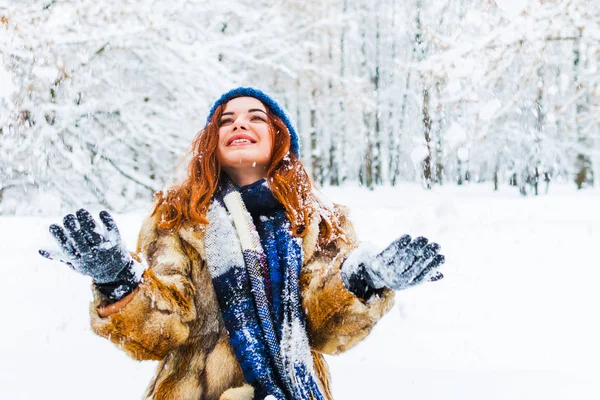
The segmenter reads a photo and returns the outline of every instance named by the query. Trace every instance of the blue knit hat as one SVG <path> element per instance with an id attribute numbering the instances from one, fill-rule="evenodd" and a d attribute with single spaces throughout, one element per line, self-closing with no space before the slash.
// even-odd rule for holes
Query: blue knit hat
<path id="1" fill-rule="evenodd" d="M 239 87 L 225 93 L 215 102 L 211 108 L 207 118 L 207 124 L 209 123 L 215 112 L 218 106 L 226 103 L 230 100 L 237 97 L 252 97 L 257 99 L 263 103 L 268 109 L 284 123 L 288 130 L 290 135 L 290 151 L 298 157 L 300 156 L 299 149 L 299 140 L 295 129 L 284 109 L 280 107 L 276 101 L 268 95 L 257 89 L 246 87 Z"/>

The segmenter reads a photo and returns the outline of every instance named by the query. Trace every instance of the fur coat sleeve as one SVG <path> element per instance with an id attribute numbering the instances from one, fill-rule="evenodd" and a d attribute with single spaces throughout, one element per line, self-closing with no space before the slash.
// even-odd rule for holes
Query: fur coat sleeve
<path id="1" fill-rule="evenodd" d="M 305 262 L 300 279 L 303 307 L 306 311 L 309 339 L 314 350 L 327 354 L 339 354 L 353 347 L 366 337 L 375 325 L 393 306 L 394 292 L 388 289 L 384 289 L 366 301 L 359 298 L 347 290 L 343 285 L 340 272 L 342 264 L 352 250 L 356 249 L 357 241 L 353 226 L 347 218 L 347 210 L 336 205 L 335 212 L 345 237 L 336 239 L 323 247 L 319 247 L 319 238 L 324 227 L 323 222 L 311 224 L 303 245 Z"/>
<path id="2" fill-rule="evenodd" d="M 144 223 L 139 236 L 136 257 L 140 256 L 150 267 L 144 272 L 142 281 L 135 291 L 117 302 L 108 306 L 104 306 L 102 295 L 94 289 L 94 299 L 90 306 L 91 324 L 93 330 L 99 335 L 107 338 L 122 348 L 132 357 L 139 360 L 161 360 L 174 348 L 187 340 L 190 333 L 189 322 L 196 318 L 194 300 L 195 289 L 190 279 L 191 261 L 185 250 L 184 245 L 176 233 L 158 232 L 156 217 L 151 215 Z"/>

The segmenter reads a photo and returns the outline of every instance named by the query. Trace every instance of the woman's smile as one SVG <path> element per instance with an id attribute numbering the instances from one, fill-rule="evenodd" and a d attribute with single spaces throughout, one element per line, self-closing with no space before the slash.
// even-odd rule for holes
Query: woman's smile
<path id="1" fill-rule="evenodd" d="M 244 133 L 239 133 L 237 134 L 233 134 L 227 141 L 227 146 L 229 147 L 234 146 L 246 146 L 251 145 L 256 143 L 257 141 L 249 135 Z"/>

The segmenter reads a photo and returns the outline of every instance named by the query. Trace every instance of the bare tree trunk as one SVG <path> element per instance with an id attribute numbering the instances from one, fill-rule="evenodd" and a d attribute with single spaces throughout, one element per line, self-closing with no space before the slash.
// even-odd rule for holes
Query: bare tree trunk
<path id="1" fill-rule="evenodd" d="M 345 76 L 345 65 L 346 61 L 345 54 L 346 29 L 344 24 L 342 27 L 340 41 L 340 76 L 343 80 Z M 344 154 L 346 143 L 346 117 L 344 114 L 340 121 L 340 130 L 339 135 L 343 138 L 344 142 L 339 145 L 340 162 L 345 164 Z M 335 170 L 335 176 L 332 175 L 331 180 L 331 185 L 340 185 L 346 178 L 346 174 L 347 168 L 343 168 L 342 172 L 340 172 L 340 165 Z M 343 100 L 340 100 L 339 103 L 341 115 L 345 113 L 345 104 Z M 343 8 L 342 10 L 344 17 L 347 13 L 347 0 L 343 0 Z"/>
<path id="2" fill-rule="evenodd" d="M 376 12 L 376 31 L 375 48 L 376 52 L 375 61 L 376 64 L 373 78 L 373 82 L 376 98 L 375 121 L 375 129 L 374 138 L 375 154 L 373 155 L 374 159 L 374 175 L 375 184 L 382 185 L 381 135 L 380 128 L 380 48 L 381 47 L 380 32 L 381 28 L 380 23 L 380 18 L 379 7 Z"/>
<path id="3" fill-rule="evenodd" d="M 537 71 L 538 80 L 537 85 L 538 89 L 535 104 L 537 114 L 536 125 L 536 129 L 537 133 L 535 138 L 534 151 L 534 161 L 535 165 L 534 172 L 534 176 L 530 178 L 536 197 L 539 193 L 538 187 L 539 183 L 539 172 L 541 145 L 541 139 L 544 127 L 545 113 L 542 102 L 544 93 L 544 83 L 543 66 L 540 66 Z"/>
<path id="4" fill-rule="evenodd" d="M 339 141 L 331 138 L 332 131 L 328 130 L 330 147 L 327 156 L 328 160 L 327 167 L 323 179 L 323 181 L 327 180 L 330 185 L 339 185 L 339 164 L 337 156 L 339 145 Z M 328 80 L 328 87 L 329 91 L 328 95 L 329 101 L 328 99 L 329 121 L 334 121 L 336 112 L 334 105 L 335 100 L 332 99 L 333 89 L 333 83 L 331 77 Z M 328 57 L 330 65 L 334 63 L 333 50 L 334 34 L 331 27 L 328 31 Z M 343 135 L 339 136 L 343 138 Z"/>
<path id="5" fill-rule="evenodd" d="M 393 122 L 396 118 L 400 118 L 399 125 L 401 127 L 402 123 L 404 105 L 401 109 L 400 116 L 394 115 L 396 100 L 390 97 L 389 104 L 387 132 L 388 138 L 388 168 L 389 178 L 392 185 L 395 186 L 399 173 L 399 137 L 401 134 L 401 129 L 395 132 Z M 392 11 L 390 28 L 391 46 L 391 64 L 395 66 L 396 58 L 396 45 L 395 22 L 397 10 L 397 1 L 392 1 Z M 396 68 L 392 67 L 390 70 L 390 81 L 395 83 L 395 72 Z M 403 95 L 403 99 L 406 100 L 406 90 Z"/>
<path id="6" fill-rule="evenodd" d="M 499 187 L 499 167 L 497 164 L 494 170 L 493 180 L 494 184 L 494 191 L 498 191 Z"/>
<path id="7" fill-rule="evenodd" d="M 422 162 L 422 175 L 426 189 L 431 189 L 432 179 L 432 155 L 431 132 L 431 120 L 429 106 L 429 83 L 427 78 L 422 72 L 420 78 L 423 89 L 422 117 L 424 138 L 426 143 L 427 151 L 427 155 Z M 421 8 L 422 2 L 419 0 L 416 4 L 417 9 L 416 14 L 416 30 L 413 48 L 413 52 L 417 53 L 417 61 L 423 61 L 426 56 L 426 50 L 425 45 L 423 42 L 423 31 L 421 19 Z"/>
<path id="8" fill-rule="evenodd" d="M 374 147 L 375 143 L 374 134 L 371 130 L 370 121 L 370 112 L 364 110 L 363 115 L 363 120 L 364 128 L 366 131 L 366 139 L 367 139 L 365 155 L 364 174 L 364 182 L 361 182 L 370 189 L 374 189 L 374 179 L 373 175 L 374 165 Z M 369 74 L 369 71 L 367 63 L 367 46 L 366 29 L 368 25 L 366 19 L 367 12 L 363 8 L 363 28 L 361 32 L 362 43 L 361 44 L 361 54 L 362 58 L 361 63 L 363 73 Z"/>
<path id="9" fill-rule="evenodd" d="M 457 157 L 457 185 L 461 186 L 462 185 L 463 185 L 462 161 L 461 161 L 460 157 Z"/>
<path id="10" fill-rule="evenodd" d="M 427 189 L 431 189 L 432 185 L 432 155 L 431 132 L 431 121 L 429 107 L 429 90 L 425 87 L 423 90 L 423 102 L 422 113 L 423 131 L 427 149 L 427 156 L 423 161 L 422 170 L 424 182 Z"/>
<path id="11" fill-rule="evenodd" d="M 313 178 L 315 182 L 322 186 L 323 184 L 323 175 L 320 149 L 318 145 L 317 119 L 316 114 L 316 101 L 317 89 L 313 89 L 311 93 L 310 116 L 310 133 L 311 155 L 311 165 Z"/>
<path id="12" fill-rule="evenodd" d="M 594 185 L 594 181 L 591 158 L 586 154 L 581 152 L 577 155 L 576 162 L 576 173 L 575 182 L 578 189 Z M 582 89 L 583 83 L 580 78 L 581 60 L 581 42 L 582 28 L 580 28 L 578 36 L 574 43 L 574 78 L 576 86 L 576 91 L 578 92 Z M 589 141 L 582 129 L 581 117 L 585 109 L 585 100 L 581 98 L 577 101 L 576 110 L 576 118 L 577 140 L 581 148 L 585 148 L 590 145 Z"/>
<path id="13" fill-rule="evenodd" d="M 443 152 L 442 131 L 444 122 L 444 118 L 441 100 L 441 82 L 439 77 L 435 84 L 436 89 L 436 93 L 438 104 L 436 108 L 436 120 L 437 120 L 435 132 L 435 150 L 436 154 L 435 165 L 435 182 L 439 185 L 443 185 L 443 174 L 444 170 L 443 159 Z"/>
<path id="14" fill-rule="evenodd" d="M 392 167 L 390 168 L 392 172 L 392 177 L 391 181 L 393 186 L 395 186 L 398 178 L 400 175 L 400 140 L 399 138 L 394 141 L 392 161 Z M 406 115 L 406 107 L 408 99 L 408 93 L 410 82 L 411 73 L 409 73 L 406 78 L 406 83 L 401 106 L 399 122 L 397 136 L 401 136 L 403 133 L 404 122 Z M 391 110 L 390 112 L 390 118 L 394 118 Z"/>
<path id="15" fill-rule="evenodd" d="M 373 135 L 370 131 L 370 126 L 368 118 L 368 114 L 365 113 L 364 118 L 364 123 L 367 130 L 367 146 L 365 156 L 365 164 L 364 185 L 370 189 L 374 189 L 373 168 L 374 150 L 373 139 Z"/>

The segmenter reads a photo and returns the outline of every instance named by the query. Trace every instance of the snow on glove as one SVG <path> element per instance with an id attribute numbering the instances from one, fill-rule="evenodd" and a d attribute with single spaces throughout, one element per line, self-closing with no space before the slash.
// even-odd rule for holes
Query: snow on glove
<path id="1" fill-rule="evenodd" d="M 55 224 L 50 225 L 50 232 L 61 248 L 63 254 L 55 255 L 45 250 L 39 250 L 40 254 L 49 259 L 56 259 L 68 265 L 76 271 L 92 278 L 100 292 L 113 301 L 117 300 L 132 292 L 137 286 L 141 279 L 141 265 L 133 260 L 122 240 L 115 222 L 108 212 L 102 211 L 99 216 L 104 226 L 103 232 L 98 229 L 96 223 L 90 213 L 84 209 L 80 209 L 75 215 L 71 214 L 66 215 L 63 220 L 64 228 Z"/>
<path id="2" fill-rule="evenodd" d="M 444 278 L 442 274 L 436 270 L 445 262 L 445 257 L 439 253 L 441 247 L 436 243 L 427 244 L 428 240 L 422 236 L 412 240 L 409 235 L 403 235 L 374 257 L 370 257 L 364 260 L 359 260 L 358 265 L 351 265 L 357 262 L 345 264 L 342 269 L 342 278 L 347 289 L 362 298 L 367 299 L 377 289 L 387 287 L 396 290 L 402 290 L 416 285 L 426 281 L 434 281 Z"/>

